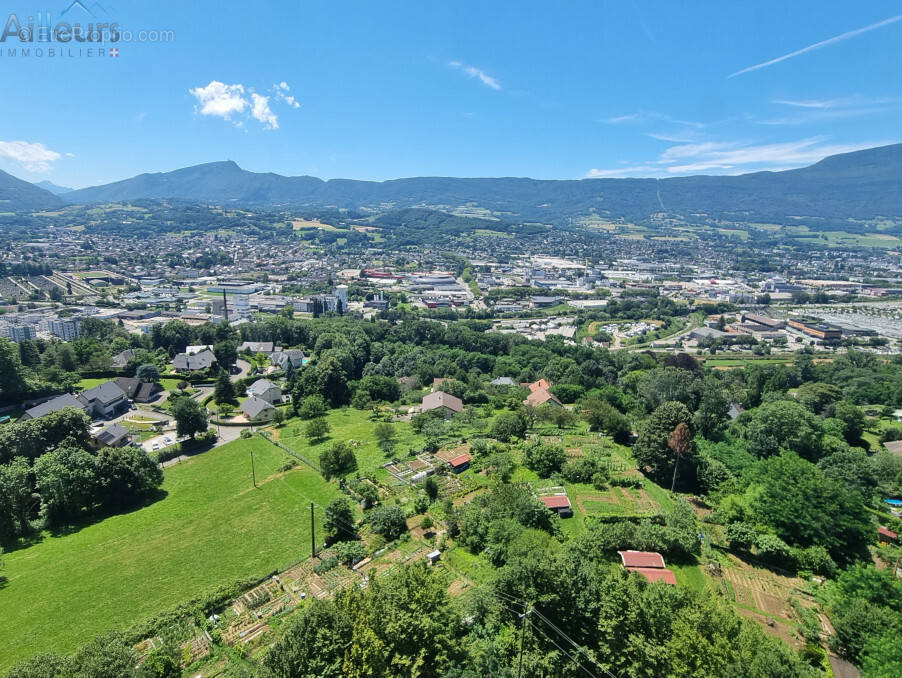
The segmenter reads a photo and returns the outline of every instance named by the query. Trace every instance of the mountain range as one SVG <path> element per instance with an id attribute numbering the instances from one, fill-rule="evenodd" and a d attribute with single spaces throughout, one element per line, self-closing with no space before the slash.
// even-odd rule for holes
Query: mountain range
<path id="1" fill-rule="evenodd" d="M 431 207 L 441 209 L 477 206 L 513 220 L 559 223 L 592 213 L 604 218 L 643 222 L 663 215 L 691 220 L 722 220 L 740 222 L 798 223 L 801 217 L 811 227 L 835 228 L 883 217 L 902 221 L 902 143 L 828 157 L 808 167 L 777 172 L 759 172 L 733 176 L 694 176 L 659 179 L 599 178 L 576 180 L 538 180 L 526 178 L 472 178 L 416 177 L 378 182 L 341 179 L 325 180 L 309 176 L 291 176 L 245 171 L 232 161 L 213 162 L 162 173 L 149 173 L 113 183 L 66 192 L 58 196 L 0 172 L 0 201 L 6 201 L 6 211 L 58 208 L 62 200 L 75 204 L 171 199 L 227 205 L 269 208 L 295 207 L 384 208 Z"/>

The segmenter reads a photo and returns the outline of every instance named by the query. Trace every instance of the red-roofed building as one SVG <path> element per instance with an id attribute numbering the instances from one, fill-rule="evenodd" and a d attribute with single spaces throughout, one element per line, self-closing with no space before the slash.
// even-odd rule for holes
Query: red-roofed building
<path id="1" fill-rule="evenodd" d="M 890 530 L 884 526 L 880 526 L 878 529 L 878 540 L 886 542 L 896 542 L 898 539 L 898 534 Z"/>
<path id="2" fill-rule="evenodd" d="M 568 497 L 565 493 L 564 495 L 555 495 L 539 497 L 539 500 L 549 509 L 556 512 L 562 517 L 571 517 L 573 514 L 572 507 Z"/>
<path id="3" fill-rule="evenodd" d="M 621 556 L 624 567 L 631 568 L 665 568 L 665 563 L 663 557 L 658 552 L 649 552 L 629 550 L 617 552 Z"/>
<path id="4" fill-rule="evenodd" d="M 547 390 L 551 388 L 552 384 L 546 379 L 542 378 L 535 382 L 529 383 L 521 383 L 520 386 L 527 387 L 532 392 L 542 389 Z"/>
<path id="5" fill-rule="evenodd" d="M 631 568 L 625 568 L 631 572 L 638 573 L 645 577 L 649 582 L 653 583 L 659 581 L 663 581 L 668 584 L 675 586 L 677 585 L 676 579 L 674 574 L 671 570 L 664 568 Z"/>
<path id="6" fill-rule="evenodd" d="M 639 573 L 650 582 L 663 581 L 671 585 L 677 585 L 674 573 L 666 568 L 663 557 L 658 552 L 649 552 L 629 550 L 618 552 L 622 560 L 624 568 L 631 572 Z"/>
<path id="7" fill-rule="evenodd" d="M 466 453 L 453 458 L 448 462 L 455 473 L 459 473 L 469 468 L 472 458 L 470 454 Z"/>
<path id="8" fill-rule="evenodd" d="M 543 405 L 547 405 L 555 407 L 560 407 L 563 405 L 556 396 L 546 389 L 539 389 L 531 392 L 524 402 L 525 405 L 533 407 L 539 407 Z"/>

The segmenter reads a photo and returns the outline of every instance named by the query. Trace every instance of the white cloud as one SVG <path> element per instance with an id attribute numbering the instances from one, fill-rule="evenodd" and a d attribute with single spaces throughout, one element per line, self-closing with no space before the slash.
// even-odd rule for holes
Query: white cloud
<path id="1" fill-rule="evenodd" d="M 592 169 L 585 176 L 589 178 L 600 177 L 641 177 L 670 176 L 706 172 L 718 174 L 738 174 L 748 172 L 768 170 L 782 170 L 809 165 L 819 161 L 828 156 L 894 143 L 886 140 L 865 142 L 856 144 L 831 144 L 821 137 L 813 137 L 795 141 L 763 144 L 737 141 L 713 141 L 679 144 L 666 149 L 654 160 L 613 169 Z"/>
<path id="2" fill-rule="evenodd" d="M 489 75 L 484 71 L 476 67 L 465 64 L 457 60 L 449 62 L 449 66 L 462 71 L 470 77 L 479 79 L 485 85 L 497 91 L 502 89 L 500 82 L 495 78 Z"/>
<path id="3" fill-rule="evenodd" d="M 902 102 L 902 97 L 865 97 L 857 96 L 829 99 L 798 100 L 782 99 L 772 100 L 772 104 L 790 109 L 787 115 L 754 121 L 759 124 L 770 125 L 795 125 L 822 121 L 855 118 L 898 110 Z"/>
<path id="4" fill-rule="evenodd" d="M 853 30 L 813 44 L 781 56 L 737 71 L 729 75 L 728 78 L 732 78 L 746 73 L 764 68 L 792 58 L 857 36 L 902 20 L 902 15 L 897 15 L 858 29 Z"/>
<path id="5" fill-rule="evenodd" d="M 250 103 L 244 96 L 245 88 L 240 84 L 229 85 L 219 81 L 213 80 L 207 86 L 194 88 L 188 91 L 198 100 L 199 107 L 198 111 L 203 115 L 215 116 L 230 120 L 234 114 L 243 113 Z"/>
<path id="6" fill-rule="evenodd" d="M 594 168 L 585 174 L 583 178 L 616 178 L 639 177 L 646 177 L 659 175 L 663 172 L 660 167 L 652 165 L 633 165 L 633 166 L 610 169 L 598 169 Z"/>
<path id="7" fill-rule="evenodd" d="M 886 144 L 891 142 L 883 141 L 854 144 L 825 144 L 824 139 L 816 137 L 789 142 L 766 144 L 743 144 L 736 142 L 725 142 L 677 146 L 666 150 L 660 157 L 659 162 L 665 165 L 669 173 L 676 174 L 714 170 L 754 171 L 764 165 L 781 168 L 799 167 L 817 162 L 827 156 L 855 151 Z"/>
<path id="8" fill-rule="evenodd" d="M 14 162 L 30 172 L 41 173 L 47 173 L 51 171 L 56 160 L 63 156 L 59 153 L 46 148 L 43 144 L 20 141 L 0 141 L 0 158 Z"/>
<path id="9" fill-rule="evenodd" d="M 290 95 L 290 86 L 284 81 L 274 85 L 273 90 L 274 94 L 277 99 L 284 102 L 293 108 L 300 108 L 300 104 L 293 95 Z"/>
<path id="10" fill-rule="evenodd" d="M 272 96 L 266 96 L 256 93 L 253 88 L 242 84 L 228 84 L 214 80 L 205 86 L 190 89 L 189 93 L 197 99 L 196 112 L 202 115 L 220 117 L 233 123 L 236 127 L 244 129 L 246 120 L 252 118 L 263 124 L 265 129 L 274 130 L 279 128 L 278 117 L 271 107 L 271 102 L 282 102 L 292 108 L 300 108 L 300 104 L 290 93 L 290 86 L 284 80 L 272 87 Z"/>
<path id="11" fill-rule="evenodd" d="M 269 106 L 269 97 L 262 96 L 253 92 L 251 95 L 253 103 L 252 116 L 257 120 L 264 124 L 267 129 L 278 129 L 278 121 L 277 117 L 271 110 Z"/>

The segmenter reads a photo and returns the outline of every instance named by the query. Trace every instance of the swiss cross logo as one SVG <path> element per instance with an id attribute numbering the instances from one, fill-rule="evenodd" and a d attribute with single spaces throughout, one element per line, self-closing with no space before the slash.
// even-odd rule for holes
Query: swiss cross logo
<path id="1" fill-rule="evenodd" d="M 119 49 L 117 48 L 111 48 L 109 51 L 109 56 L 113 58 L 118 58 L 119 56 Z"/>

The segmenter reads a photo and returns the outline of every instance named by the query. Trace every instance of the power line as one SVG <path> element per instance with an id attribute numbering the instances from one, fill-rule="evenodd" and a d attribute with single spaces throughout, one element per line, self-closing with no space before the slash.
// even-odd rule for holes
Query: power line
<path id="1" fill-rule="evenodd" d="M 588 669 L 570 653 L 558 644 L 540 628 L 534 625 L 531 621 L 527 619 L 527 623 L 536 631 L 540 633 L 550 642 L 572 661 L 575 664 L 593 678 L 598 678 L 595 674 Z"/>

